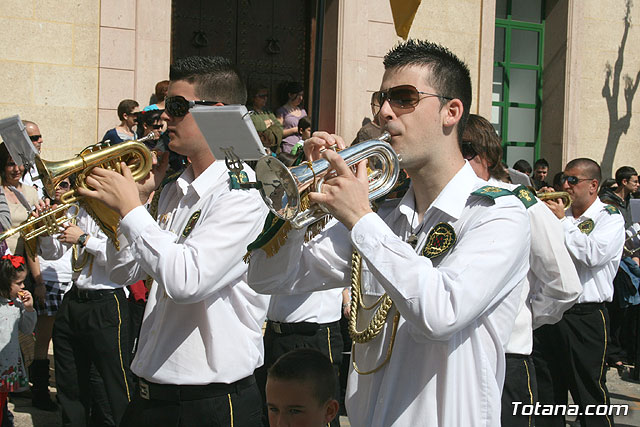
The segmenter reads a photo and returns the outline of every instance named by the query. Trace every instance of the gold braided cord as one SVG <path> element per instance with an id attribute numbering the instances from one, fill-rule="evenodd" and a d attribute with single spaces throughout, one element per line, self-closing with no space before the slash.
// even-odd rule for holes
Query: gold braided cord
<path id="1" fill-rule="evenodd" d="M 386 293 L 377 301 L 381 301 L 377 306 L 376 310 L 365 330 L 357 331 L 357 325 L 358 309 L 361 304 L 361 285 L 360 281 L 361 277 L 361 256 L 354 250 L 352 257 L 351 294 L 351 313 L 349 321 L 349 334 L 353 341 L 357 343 L 366 343 L 374 339 L 381 331 L 386 321 L 389 311 L 393 305 L 391 298 Z"/>
<path id="2" fill-rule="evenodd" d="M 355 371 L 360 375 L 368 375 L 376 372 L 380 370 L 389 360 L 391 356 L 394 345 L 397 330 L 400 316 L 398 312 L 394 315 L 392 331 L 389 344 L 385 358 L 381 364 L 375 368 L 371 370 L 367 371 L 361 371 L 358 367 L 356 361 L 356 342 L 353 343 L 352 352 L 352 364 Z"/>

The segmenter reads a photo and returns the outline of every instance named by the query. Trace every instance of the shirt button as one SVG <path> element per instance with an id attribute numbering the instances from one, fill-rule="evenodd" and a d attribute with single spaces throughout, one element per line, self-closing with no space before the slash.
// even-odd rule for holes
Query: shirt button
<path id="1" fill-rule="evenodd" d="M 365 236 L 361 234 L 357 234 L 359 235 L 356 235 L 356 243 L 362 244 L 364 242 L 365 238 Z"/>

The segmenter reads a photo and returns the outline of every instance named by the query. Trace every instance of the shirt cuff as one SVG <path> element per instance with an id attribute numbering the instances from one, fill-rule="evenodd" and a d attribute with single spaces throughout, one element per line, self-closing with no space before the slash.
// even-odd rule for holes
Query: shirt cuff
<path id="1" fill-rule="evenodd" d="M 95 255 L 96 252 L 101 249 L 101 244 L 100 240 L 97 236 L 91 235 L 89 233 L 89 235 L 86 241 L 85 248 L 88 251 L 92 254 Z"/>
<path id="2" fill-rule="evenodd" d="M 397 238 L 385 222 L 375 213 L 369 213 L 364 216 L 355 224 L 350 233 L 350 238 L 353 245 L 360 253 L 366 253 L 379 247 L 381 242 L 385 240 L 389 237 Z"/>
<path id="3" fill-rule="evenodd" d="M 120 233 L 124 235 L 129 242 L 134 242 L 137 238 L 141 236 L 142 232 L 149 224 L 157 224 L 146 209 L 142 206 L 138 206 L 129 212 L 125 217 L 121 219 L 119 227 L 120 229 Z"/>

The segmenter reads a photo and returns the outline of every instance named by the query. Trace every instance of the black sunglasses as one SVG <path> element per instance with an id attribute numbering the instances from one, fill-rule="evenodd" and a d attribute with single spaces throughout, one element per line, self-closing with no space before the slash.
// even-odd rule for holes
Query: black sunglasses
<path id="1" fill-rule="evenodd" d="M 392 107 L 403 109 L 413 108 L 423 99 L 429 97 L 436 97 L 448 100 L 452 100 L 453 98 L 441 95 L 418 91 L 413 85 L 401 85 L 389 89 L 385 91 L 377 91 L 372 94 L 371 102 L 372 112 L 374 116 L 377 115 L 385 101 L 388 101 Z"/>
<path id="2" fill-rule="evenodd" d="M 265 93 L 263 94 L 256 94 L 256 97 L 261 98 L 267 98 L 268 96 L 269 95 Z"/>
<path id="3" fill-rule="evenodd" d="M 573 186 L 577 184 L 581 181 L 592 180 L 592 178 L 579 178 L 575 176 L 567 176 L 563 174 L 561 177 L 560 181 L 561 183 L 568 182 L 568 184 Z"/>
<path id="4" fill-rule="evenodd" d="M 462 155 L 464 159 L 469 161 L 476 157 L 477 153 L 473 147 L 472 142 L 470 141 L 462 141 L 461 146 L 460 145 Z"/>
<path id="5" fill-rule="evenodd" d="M 160 129 L 164 126 L 161 124 L 155 124 L 151 126 L 153 129 Z"/>
<path id="6" fill-rule="evenodd" d="M 61 182 L 57 185 L 62 189 L 69 189 L 70 187 L 70 183 L 63 181 L 64 182 Z"/>
<path id="7" fill-rule="evenodd" d="M 192 108 L 196 105 L 208 105 L 225 104 L 218 101 L 206 101 L 202 100 L 198 101 L 187 101 L 184 97 L 180 96 L 173 96 L 165 98 L 165 110 L 170 116 L 175 117 L 183 117 L 190 111 L 188 110 Z"/>
<path id="8" fill-rule="evenodd" d="M 30 135 L 29 138 L 32 142 L 35 142 L 42 138 L 42 135 L 38 134 L 36 135 Z"/>

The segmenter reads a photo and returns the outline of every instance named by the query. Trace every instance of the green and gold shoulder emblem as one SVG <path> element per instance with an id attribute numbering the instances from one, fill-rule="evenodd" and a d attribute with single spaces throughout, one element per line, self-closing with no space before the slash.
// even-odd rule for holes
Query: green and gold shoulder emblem
<path id="1" fill-rule="evenodd" d="M 489 198 L 493 200 L 499 197 L 511 195 L 515 195 L 513 193 L 505 189 L 499 187 L 493 186 L 484 186 L 471 193 L 473 195 L 485 197 Z"/>
<path id="2" fill-rule="evenodd" d="M 534 193 L 530 189 L 523 185 L 520 186 L 513 190 L 513 192 L 520 201 L 524 204 L 527 209 L 537 203 L 537 200 Z"/>
<path id="3" fill-rule="evenodd" d="M 603 208 L 611 215 L 616 214 L 620 214 L 620 212 L 618 208 L 612 205 L 607 205 Z"/>
<path id="4" fill-rule="evenodd" d="M 591 233 L 595 225 L 593 220 L 592 219 L 588 219 L 578 224 L 578 226 L 577 226 L 582 233 L 587 234 L 587 235 Z"/>
<path id="5" fill-rule="evenodd" d="M 451 248 L 456 242 L 457 237 L 453 228 L 449 223 L 442 222 L 435 225 L 428 234 L 427 241 L 421 253 L 424 256 L 431 259 L 440 256 Z"/>

